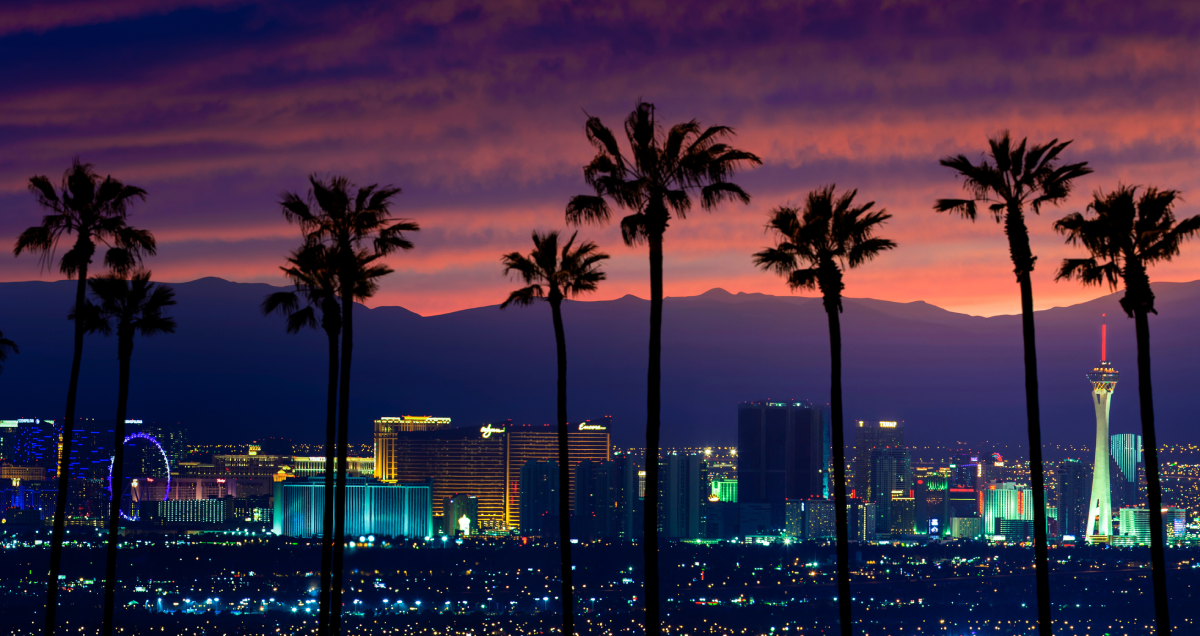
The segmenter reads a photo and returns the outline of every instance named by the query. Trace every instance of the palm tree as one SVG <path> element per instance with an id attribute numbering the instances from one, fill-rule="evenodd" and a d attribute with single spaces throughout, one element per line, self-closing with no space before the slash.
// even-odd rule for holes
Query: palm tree
<path id="1" fill-rule="evenodd" d="M 1064 259 L 1055 280 L 1076 279 L 1086 285 L 1107 283 L 1114 291 L 1123 281 L 1126 295 L 1119 301 L 1128 316 L 1135 320 L 1140 410 L 1142 423 L 1150 522 L 1152 567 L 1157 635 L 1170 635 L 1162 513 L 1162 500 L 1153 407 L 1148 315 L 1156 312 L 1147 268 L 1160 261 L 1169 261 L 1180 252 L 1181 242 L 1200 233 L 1200 215 L 1177 221 L 1173 209 L 1178 197 L 1178 191 L 1148 188 L 1138 197 L 1137 186 L 1121 186 L 1107 194 L 1097 191 L 1088 208 L 1095 216 L 1073 213 L 1054 223 L 1055 230 L 1066 235 L 1068 244 L 1084 246 L 1091 255 L 1087 258 Z"/>
<path id="2" fill-rule="evenodd" d="M 102 631 L 103 636 L 112 635 L 120 517 L 121 490 L 124 482 L 123 470 L 125 427 L 129 389 L 130 366 L 135 334 L 147 337 L 158 334 L 174 333 L 176 326 L 175 320 L 164 313 L 165 308 L 176 304 L 173 290 L 165 285 L 150 283 L 150 271 L 136 271 L 128 282 L 119 274 L 90 279 L 87 283 L 96 302 L 91 309 L 90 330 L 111 333 L 115 327 L 118 340 L 119 375 L 117 409 L 114 434 L 114 455 L 110 485 L 110 505 Z"/>
<path id="3" fill-rule="evenodd" d="M 599 268 L 600 261 L 610 258 L 593 242 L 587 241 L 572 249 L 577 233 L 573 233 L 559 252 L 559 233 L 555 230 L 542 235 L 536 231 L 531 234 L 535 249 L 527 256 L 515 251 L 501 257 L 507 274 L 514 274 L 527 285 L 512 292 L 500 306 L 502 310 L 510 305 L 527 306 L 540 299 L 548 301 L 551 308 L 557 352 L 557 402 L 559 485 L 559 535 L 563 607 L 563 635 L 574 635 L 573 581 L 570 545 L 570 523 L 569 500 L 570 475 L 567 404 L 567 360 L 565 334 L 561 311 L 562 300 L 597 290 L 597 284 L 607 277 Z"/>
<path id="4" fill-rule="evenodd" d="M 974 222 L 977 215 L 977 203 L 984 203 L 998 223 L 1003 223 L 1021 296 L 1027 416 L 1032 488 L 1034 501 L 1035 563 L 1039 632 L 1043 636 L 1051 635 L 1051 617 L 1044 476 L 1042 450 L 1031 276 L 1036 258 L 1032 253 L 1024 215 L 1026 205 L 1037 214 L 1045 204 L 1056 205 L 1068 198 L 1075 179 L 1093 172 L 1085 162 L 1059 165 L 1059 156 L 1071 141 L 1059 143 L 1057 139 L 1027 147 L 1026 138 L 1014 147 L 1009 133 L 1005 131 L 989 140 L 989 151 L 979 164 L 974 164 L 963 154 L 942 158 L 940 164 L 954 170 L 963 180 L 963 187 L 971 197 L 964 199 L 939 199 L 934 206 L 935 211 L 955 213 Z"/>
<path id="5" fill-rule="evenodd" d="M 649 636 L 661 634 L 657 529 L 658 487 L 657 461 L 660 444 L 661 335 L 663 296 L 663 238 L 672 216 L 683 219 L 691 209 L 693 196 L 699 193 L 702 209 L 710 211 L 723 201 L 732 200 L 748 203 L 751 197 L 730 179 L 739 167 L 762 164 L 756 155 L 731 147 L 723 141 L 735 133 L 727 126 L 702 127 L 694 120 L 675 125 L 664 134 L 656 122 L 654 105 L 640 100 L 625 121 L 625 132 L 630 148 L 629 158 L 622 154 L 615 135 L 596 117 L 589 117 L 585 125 L 586 136 L 598 153 L 584 169 L 585 179 L 595 194 L 573 196 L 566 209 L 566 218 L 569 224 L 605 223 L 612 217 L 609 202 L 632 213 L 620 220 L 622 235 L 627 245 L 649 244 L 651 309 L 647 392 L 646 465 L 643 541 L 645 563 L 646 630 Z"/>
<path id="6" fill-rule="evenodd" d="M 410 250 L 414 246 L 403 234 L 420 230 L 417 222 L 391 217 L 390 208 L 400 189 L 390 186 L 381 188 L 374 184 L 361 188 L 351 197 L 352 185 L 346 177 L 336 176 L 324 182 L 314 175 L 309 177 L 311 188 L 306 199 L 295 193 L 285 193 L 280 204 L 286 218 L 300 224 L 308 242 L 327 244 L 336 267 L 337 289 L 341 305 L 341 323 L 342 331 L 338 410 L 336 512 L 330 593 L 329 628 L 331 634 L 339 634 L 340 623 L 345 527 L 345 501 L 351 366 L 353 343 L 353 307 L 355 295 L 360 289 L 359 276 L 379 260 L 400 250 Z"/>
<path id="7" fill-rule="evenodd" d="M 894 241 L 873 236 L 876 229 L 892 216 L 883 210 L 872 211 L 874 201 L 855 206 L 856 189 L 837 196 L 834 184 L 808 193 L 803 210 L 784 205 L 772 211 L 766 228 L 775 234 L 776 246 L 754 254 L 754 263 L 764 270 L 773 271 L 784 277 L 792 290 L 820 290 L 828 320 L 831 357 L 831 420 L 835 491 L 838 585 L 841 633 L 846 636 L 852 633 L 848 545 L 848 535 L 841 371 L 841 336 L 839 315 L 842 311 L 843 272 L 868 262 L 884 251 L 896 248 Z"/>
<path id="8" fill-rule="evenodd" d="M 19 350 L 15 342 L 4 337 L 2 332 L 0 332 L 0 362 L 6 361 L 9 353 L 18 354 Z M 2 365 L 0 365 L 0 372 L 4 371 Z"/>
<path id="9" fill-rule="evenodd" d="M 294 334 L 306 328 L 319 328 L 326 333 L 328 344 L 328 378 L 327 393 L 323 523 L 322 527 L 321 586 L 318 620 L 318 634 L 326 634 L 328 630 L 328 612 L 332 565 L 335 457 L 337 425 L 337 397 L 339 362 L 338 358 L 341 323 L 336 271 L 331 252 L 327 245 L 318 243 L 305 245 L 293 251 L 287 259 L 288 265 L 280 268 L 293 282 L 295 290 L 269 294 L 260 306 L 264 314 L 280 313 L 286 317 L 288 333 Z M 360 287 L 355 297 L 362 298 L 372 296 L 376 289 L 375 279 L 392 271 L 381 265 L 375 265 L 360 273 L 358 277 Z"/>
<path id="10" fill-rule="evenodd" d="M 89 268 L 99 243 L 107 247 L 103 262 L 115 273 L 125 273 L 141 262 L 142 256 L 155 254 L 155 242 L 151 233 L 127 226 L 127 210 L 137 200 L 144 200 L 146 193 L 143 189 L 123 183 L 109 176 L 101 180 L 90 164 L 81 163 L 77 157 L 64 175 L 58 190 L 45 175 L 30 178 L 29 189 L 41 207 L 48 211 L 40 225 L 28 228 L 19 236 L 14 248 L 15 256 L 27 251 L 39 254 L 43 267 L 47 269 L 52 265 L 60 239 L 74 233 L 74 244 L 59 258 L 58 269 L 69 278 L 78 276 L 74 307 L 83 307 Z M 76 399 L 85 330 L 83 311 L 74 318 L 74 349 L 61 437 L 58 476 L 59 480 L 52 539 L 43 634 L 50 636 L 54 633 L 57 613 L 58 580 L 61 567 L 65 511 L 68 494 L 69 471 L 64 468 L 70 455 L 74 426 Z"/>

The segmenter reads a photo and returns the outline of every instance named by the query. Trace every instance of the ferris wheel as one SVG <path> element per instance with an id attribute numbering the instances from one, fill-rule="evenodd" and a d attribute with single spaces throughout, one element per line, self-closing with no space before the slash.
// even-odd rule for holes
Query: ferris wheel
<path id="1" fill-rule="evenodd" d="M 126 446 L 141 447 L 146 450 L 154 467 L 143 466 L 138 470 L 130 471 L 126 461 L 122 484 L 118 484 L 120 495 L 119 516 L 128 521 L 136 521 L 139 517 L 139 505 L 141 501 L 168 501 L 170 493 L 170 466 L 167 454 L 156 438 L 147 433 L 139 431 L 126 436 L 122 443 Z M 111 500 L 114 495 L 113 475 L 115 460 L 115 454 L 110 460 L 110 466 L 108 476 L 108 488 Z M 161 470 L 157 470 L 159 461 L 161 457 Z"/>

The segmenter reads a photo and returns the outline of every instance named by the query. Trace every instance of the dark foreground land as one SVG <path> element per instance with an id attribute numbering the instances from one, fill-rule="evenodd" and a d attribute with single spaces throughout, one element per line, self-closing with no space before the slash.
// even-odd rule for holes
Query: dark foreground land
<path id="1" fill-rule="evenodd" d="M 559 629 L 555 548 L 509 540 L 393 544 L 380 540 L 348 551 L 344 631 L 348 634 L 552 634 Z M 131 538 L 121 552 L 117 623 L 120 634 L 301 634 L 314 632 L 318 558 L 315 543 L 266 536 L 208 534 Z M 911 547 L 865 546 L 855 549 L 854 594 L 857 634 L 1033 634 L 1035 616 L 1031 549 L 960 543 Z M 670 544 L 662 552 L 665 612 L 671 634 L 833 634 L 837 633 L 831 546 L 813 545 L 712 545 Z M 1146 550 L 1101 548 L 1052 549 L 1056 634 L 1151 634 L 1153 618 Z M 596 543 L 576 545 L 579 627 L 581 634 L 640 634 L 642 599 L 640 547 L 628 544 Z M 0 572 L 0 634 L 32 634 L 40 625 L 47 551 L 33 532 L 4 535 Z M 75 531 L 89 537 L 66 550 L 62 619 L 67 634 L 92 634 L 99 629 L 103 551 L 90 534 Z M 1169 550 L 1174 634 L 1200 636 L 1200 549 Z"/>

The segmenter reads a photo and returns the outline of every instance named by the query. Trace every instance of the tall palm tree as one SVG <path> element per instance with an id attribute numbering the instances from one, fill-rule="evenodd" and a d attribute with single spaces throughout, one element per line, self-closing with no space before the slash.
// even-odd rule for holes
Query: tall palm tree
<path id="1" fill-rule="evenodd" d="M 1169 261 L 1178 254 L 1183 241 L 1200 233 L 1200 215 L 1177 221 L 1173 213 L 1179 192 L 1149 187 L 1138 197 L 1138 186 L 1120 186 L 1108 194 L 1097 191 L 1087 209 L 1094 214 L 1073 213 L 1054 223 L 1055 230 L 1066 235 L 1068 244 L 1083 246 L 1092 255 L 1086 258 L 1064 259 L 1055 280 L 1076 279 L 1086 285 L 1107 283 L 1114 291 L 1124 282 L 1125 294 L 1120 303 L 1127 315 L 1135 320 L 1140 410 L 1142 423 L 1150 522 L 1152 567 L 1156 621 L 1156 633 L 1164 636 L 1170 633 L 1162 516 L 1162 500 L 1153 407 L 1148 314 L 1157 314 L 1147 269 L 1159 261 Z"/>
<path id="2" fill-rule="evenodd" d="M 502 257 L 506 274 L 514 274 L 527 285 L 512 292 L 500 306 L 502 310 L 510 305 L 527 306 L 541 299 L 548 301 L 551 308 L 557 353 L 557 406 L 559 473 L 559 535 L 563 607 L 563 635 L 574 635 L 573 580 L 570 541 L 570 516 L 569 503 L 570 471 L 568 437 L 567 392 L 567 360 L 565 334 L 561 311 L 562 300 L 594 291 L 606 275 L 599 267 L 600 262 L 610 257 L 589 240 L 572 249 L 577 233 L 573 234 L 559 250 L 559 232 L 553 231 L 543 234 L 536 231 L 531 234 L 535 249 L 527 256 L 515 251 Z"/>
<path id="3" fill-rule="evenodd" d="M 123 471 L 125 428 L 129 390 L 130 366 L 135 334 L 145 337 L 175 332 L 176 321 L 164 313 L 166 307 L 175 305 L 174 291 L 167 286 L 150 282 L 150 271 L 136 271 L 129 281 L 116 274 L 90 279 L 88 285 L 95 302 L 89 329 L 107 334 L 115 330 L 118 341 L 119 381 L 116 419 L 114 427 L 114 454 L 110 485 L 110 502 L 102 631 L 102 636 L 112 636 L 114 603 L 119 535 L 121 494 L 124 481 Z"/>
<path id="4" fill-rule="evenodd" d="M 989 139 L 989 151 L 977 165 L 961 154 L 940 159 L 940 164 L 953 170 L 961 177 L 969 199 L 939 199 L 934 206 L 935 211 L 957 214 L 974 222 L 977 216 L 977 203 L 983 203 L 996 221 L 1003 224 L 1021 296 L 1027 416 L 1032 488 L 1034 500 L 1035 564 L 1039 633 L 1043 636 L 1051 636 L 1051 616 L 1044 469 L 1042 450 L 1031 276 L 1037 258 L 1032 253 L 1024 215 L 1026 207 L 1038 214 L 1044 205 L 1056 205 L 1068 198 L 1075 180 L 1092 172 L 1085 162 L 1060 165 L 1059 156 L 1071 141 L 1059 143 L 1056 138 L 1047 143 L 1028 146 L 1026 138 L 1014 146 L 1009 133 L 1005 131 Z"/>
<path id="5" fill-rule="evenodd" d="M 326 334 L 328 345 L 328 369 L 324 488 L 321 564 L 321 586 L 318 620 L 318 634 L 326 634 L 328 630 L 328 612 L 332 568 L 335 456 L 337 425 L 337 398 L 341 320 L 335 263 L 328 245 L 320 243 L 309 243 L 292 251 L 287 260 L 288 265 L 280 268 L 296 287 L 293 291 L 276 292 L 267 296 L 260 307 L 265 315 L 279 313 L 286 317 L 288 333 L 294 334 L 306 328 L 321 329 Z M 363 298 L 373 295 L 377 287 L 374 280 L 392 271 L 381 265 L 375 265 L 360 273 L 356 297 Z"/>
<path id="6" fill-rule="evenodd" d="M 733 148 L 723 141 L 735 134 L 727 125 L 703 128 L 694 120 L 675 125 L 665 132 L 656 123 L 654 105 L 639 100 L 625 121 L 625 132 L 630 148 L 630 156 L 624 155 L 613 132 L 596 117 L 589 117 L 585 125 L 586 136 L 598 153 L 584 169 L 585 179 L 595 194 L 573 196 L 565 211 L 568 224 L 607 223 L 611 216 L 610 202 L 630 213 L 619 222 L 626 245 L 649 244 L 651 306 L 647 390 L 646 463 L 643 540 L 645 563 L 646 630 L 649 636 L 661 634 L 657 527 L 658 491 L 658 455 L 660 444 L 661 334 L 663 298 L 663 237 L 672 217 L 683 219 L 692 208 L 692 196 L 699 195 L 702 209 L 710 211 L 723 201 L 732 200 L 748 203 L 751 197 L 730 179 L 740 167 L 762 164 L 760 159 L 751 153 Z"/>
<path id="7" fill-rule="evenodd" d="M 155 254 L 155 241 L 149 232 L 130 227 L 127 223 L 127 211 L 136 200 L 144 200 L 146 192 L 138 187 L 125 184 L 109 176 L 101 179 L 90 164 L 81 163 L 77 157 L 65 172 L 58 190 L 45 175 L 30 178 L 29 189 L 39 205 L 48 212 L 39 225 L 28 228 L 17 239 L 13 253 L 18 256 L 26 251 L 37 253 L 44 268 L 49 269 L 55 257 L 58 244 L 64 236 L 75 234 L 73 245 L 59 258 L 58 269 L 69 278 L 78 277 L 74 307 L 83 307 L 86 301 L 86 281 L 98 243 L 107 247 L 103 261 L 115 273 L 126 273 L 141 262 L 142 256 Z M 52 538 L 43 634 L 50 636 L 54 633 L 57 613 L 58 579 L 61 568 L 64 524 L 70 472 L 65 469 L 70 455 L 74 431 L 76 399 L 85 330 L 83 311 L 74 318 L 74 347 L 61 437 L 58 475 L 59 479 Z"/>
<path id="8" fill-rule="evenodd" d="M 846 463 L 843 424 L 840 314 L 842 310 L 843 272 L 868 262 L 883 252 L 897 247 L 893 241 L 875 237 L 874 233 L 891 215 L 882 210 L 873 211 L 874 201 L 855 206 L 856 189 L 838 196 L 833 184 L 808 193 L 803 210 L 783 205 L 771 212 L 767 227 L 775 236 L 777 245 L 754 254 L 754 263 L 764 270 L 773 271 L 784 277 L 792 290 L 820 290 L 828 320 L 831 357 L 831 426 L 833 439 L 837 551 L 838 587 L 841 633 L 845 636 L 852 634 L 845 467 Z"/>
<path id="9" fill-rule="evenodd" d="M 15 342 L 4 337 L 2 331 L 0 331 L 0 362 L 6 361 L 10 353 L 15 354 L 20 352 Z M 3 366 L 0 364 L 0 372 L 3 372 Z"/>
<path id="10" fill-rule="evenodd" d="M 401 189 L 391 186 L 379 187 L 374 184 L 360 188 L 352 195 L 353 186 L 346 177 L 334 176 L 325 182 L 314 175 L 309 178 L 311 187 L 306 199 L 295 193 L 285 193 L 280 203 L 286 219 L 299 223 L 309 243 L 324 243 L 330 250 L 336 269 L 338 295 L 340 300 L 342 336 L 338 404 L 338 419 L 336 505 L 329 616 L 330 634 L 339 634 L 340 623 L 345 527 L 345 500 L 350 392 L 350 378 L 353 343 L 353 306 L 361 272 L 377 264 L 378 260 L 401 250 L 410 250 L 414 246 L 403 233 L 419 231 L 417 222 L 391 217 L 390 208 Z"/>

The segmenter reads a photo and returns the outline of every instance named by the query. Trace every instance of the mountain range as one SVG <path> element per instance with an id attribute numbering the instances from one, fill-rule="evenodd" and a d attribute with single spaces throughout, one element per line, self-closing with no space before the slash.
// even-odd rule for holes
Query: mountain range
<path id="1" fill-rule="evenodd" d="M 323 438 L 326 355 L 324 336 L 316 331 L 286 335 L 282 318 L 261 316 L 259 303 L 278 287 L 208 278 L 176 284 L 178 332 L 135 342 L 129 417 L 185 423 L 193 441 L 242 443 L 272 434 L 314 444 Z M 1026 440 L 1020 316 L 977 317 L 950 312 L 923 302 L 904 303 L 848 298 L 842 315 L 847 431 L 853 420 L 904 420 L 910 444 L 989 441 L 1014 446 Z M 511 419 L 519 423 L 551 423 L 555 412 L 555 355 L 549 308 L 540 306 L 504 310 L 491 306 L 425 317 L 399 307 L 357 308 L 351 440 L 369 443 L 374 418 L 407 414 L 449 416 L 459 426 Z M 827 325 L 820 298 L 737 293 L 714 289 L 698 296 L 666 298 L 664 312 L 663 371 L 663 445 L 735 445 L 738 401 L 803 399 L 826 404 L 829 390 Z M 1108 322 L 1108 356 L 1121 374 L 1112 405 L 1112 432 L 1139 432 L 1134 329 L 1114 294 L 1072 306 L 1036 312 L 1044 440 L 1048 444 L 1092 445 L 1095 422 L 1085 375 L 1100 359 L 1100 321 Z M 612 415 L 616 445 L 639 445 L 643 435 L 649 301 L 627 295 L 616 300 L 566 303 L 564 310 L 570 369 L 569 413 L 574 421 Z M 10 357 L 0 378 L 0 418 L 61 417 L 71 356 L 71 324 L 65 319 L 73 299 L 74 281 L 0 283 L 0 329 L 19 344 L 22 353 Z M 1156 407 L 1160 442 L 1194 441 L 1198 414 L 1190 405 L 1196 394 L 1200 345 L 1200 281 L 1156 284 L 1158 315 L 1151 317 Z M 79 399 L 79 416 L 111 420 L 116 407 L 116 340 L 97 335 L 87 337 Z"/>

